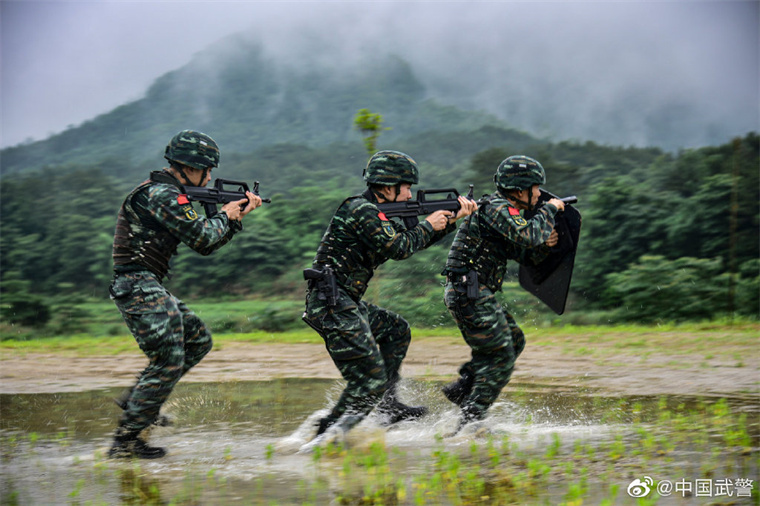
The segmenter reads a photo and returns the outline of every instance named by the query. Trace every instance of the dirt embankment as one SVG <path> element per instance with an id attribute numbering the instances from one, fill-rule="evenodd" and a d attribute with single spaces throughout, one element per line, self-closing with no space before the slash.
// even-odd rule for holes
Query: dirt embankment
<path id="1" fill-rule="evenodd" d="M 612 394 L 645 395 L 670 394 L 760 397 L 760 362 L 749 358 L 742 367 L 729 361 L 711 360 L 707 361 L 687 355 L 661 354 L 645 357 L 627 354 L 615 355 L 606 354 L 603 358 L 581 356 L 564 352 L 559 348 L 529 345 L 519 359 L 512 380 L 514 384 L 538 384 L 589 388 Z M 129 385 L 147 362 L 138 349 L 133 355 L 70 357 L 53 354 L 28 354 L 24 356 L 4 357 L 0 360 L 0 393 L 23 393 L 68 392 Z M 222 347 L 213 351 L 181 381 L 190 382 L 252 381 L 286 377 L 317 378 L 340 378 L 322 344 L 257 344 L 225 343 Z M 407 378 L 453 380 L 459 365 L 469 357 L 469 349 L 463 343 L 441 338 L 415 338 L 402 368 L 402 376 Z"/>

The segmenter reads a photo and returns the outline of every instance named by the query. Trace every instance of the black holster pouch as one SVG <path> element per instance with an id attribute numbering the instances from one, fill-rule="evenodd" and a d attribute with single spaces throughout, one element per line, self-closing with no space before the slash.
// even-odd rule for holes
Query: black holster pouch
<path id="1" fill-rule="evenodd" d="M 471 270 L 466 273 L 465 277 L 467 292 L 467 297 L 470 299 L 474 299 L 478 298 L 479 292 L 479 283 L 477 271 Z"/>
<path id="2" fill-rule="evenodd" d="M 461 293 L 466 293 L 468 299 L 476 299 L 479 295 L 479 283 L 477 271 L 471 270 L 462 274 L 457 274 L 451 273 L 448 275 L 450 280 L 454 285 L 455 290 Z"/>
<path id="3" fill-rule="evenodd" d="M 309 289 L 316 287 L 318 295 L 318 299 L 326 301 L 328 306 L 337 306 L 338 288 L 335 275 L 331 267 L 326 266 L 321 270 L 310 268 L 303 270 L 304 279 L 309 282 Z"/>

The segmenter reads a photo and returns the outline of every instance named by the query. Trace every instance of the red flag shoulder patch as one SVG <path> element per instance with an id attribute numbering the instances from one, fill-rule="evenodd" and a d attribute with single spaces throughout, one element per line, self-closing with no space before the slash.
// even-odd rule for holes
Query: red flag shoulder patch
<path id="1" fill-rule="evenodd" d="M 179 194 L 177 198 L 177 203 L 180 205 L 186 205 L 190 203 L 190 202 L 187 195 L 185 194 Z"/>
<path id="2" fill-rule="evenodd" d="M 517 209 L 509 206 L 508 211 L 510 215 L 511 216 L 515 216 L 520 215 L 520 211 Z"/>
<path id="3" fill-rule="evenodd" d="M 389 221 L 385 214 L 383 212 L 379 212 L 378 215 L 379 218 L 383 221 Z"/>

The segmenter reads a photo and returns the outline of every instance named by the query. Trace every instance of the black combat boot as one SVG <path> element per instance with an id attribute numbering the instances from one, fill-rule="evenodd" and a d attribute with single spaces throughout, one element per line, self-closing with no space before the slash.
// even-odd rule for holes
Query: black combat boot
<path id="1" fill-rule="evenodd" d="M 325 448 L 329 445 L 342 445 L 346 443 L 347 433 L 356 425 L 364 419 L 364 415 L 352 414 L 346 413 L 338 419 L 327 417 L 320 419 L 318 426 L 318 431 L 315 437 L 300 447 L 298 453 L 305 453 L 313 451 L 317 447 L 321 447 Z"/>
<path id="2" fill-rule="evenodd" d="M 319 420 L 318 425 L 317 431 L 315 437 L 322 434 L 338 420 L 330 417 L 324 417 Z"/>
<path id="3" fill-rule="evenodd" d="M 481 420 L 486 416 L 486 412 L 473 405 L 466 405 L 462 407 L 462 412 L 457 426 L 454 431 L 444 436 L 445 437 L 452 437 L 456 435 L 469 423 Z"/>
<path id="4" fill-rule="evenodd" d="M 126 389 L 119 397 L 113 399 L 117 406 L 124 411 L 127 409 L 127 404 L 136 386 L 136 384 Z M 159 414 L 151 424 L 160 427 L 166 427 L 174 425 L 174 418 L 164 414 Z"/>
<path id="5" fill-rule="evenodd" d="M 471 371 L 465 369 L 460 371 L 460 377 L 455 381 L 443 387 L 442 392 L 449 401 L 461 407 L 464 401 L 472 391 L 474 384 L 474 376 Z"/>
<path id="6" fill-rule="evenodd" d="M 388 424 L 391 425 L 406 420 L 412 420 L 420 418 L 428 413 L 428 408 L 424 406 L 407 406 L 398 400 L 397 391 L 397 382 L 386 391 L 380 402 L 375 408 L 379 413 L 388 417 Z"/>
<path id="7" fill-rule="evenodd" d="M 154 447 L 150 446 L 143 440 L 138 437 L 138 433 L 124 430 L 126 429 L 119 427 L 116 431 L 113 444 L 108 453 L 108 458 L 131 458 L 154 459 L 161 458 L 166 455 L 166 449 L 159 447 Z"/>

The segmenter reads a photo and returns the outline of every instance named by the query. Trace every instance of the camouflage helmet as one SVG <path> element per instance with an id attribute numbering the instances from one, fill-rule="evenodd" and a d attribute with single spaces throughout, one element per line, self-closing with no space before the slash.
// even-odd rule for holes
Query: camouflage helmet
<path id="1" fill-rule="evenodd" d="M 173 137 L 166 148 L 164 157 L 168 160 L 176 162 L 196 169 L 203 170 L 218 167 L 220 159 L 220 154 L 218 146 L 214 140 L 209 136 L 200 132 L 189 130 L 183 130 Z"/>
<path id="2" fill-rule="evenodd" d="M 517 189 L 518 190 L 528 189 L 535 185 L 542 185 L 546 183 L 545 171 L 539 162 L 527 156 L 518 155 L 516 156 L 510 156 L 501 162 L 494 176 L 494 181 L 499 188 L 507 190 Z"/>
<path id="3" fill-rule="evenodd" d="M 363 174 L 365 181 L 369 184 L 374 184 L 392 186 L 402 183 L 417 184 L 419 181 L 419 171 L 416 162 L 409 156 L 398 151 L 384 150 L 376 153 L 371 157 Z"/>

